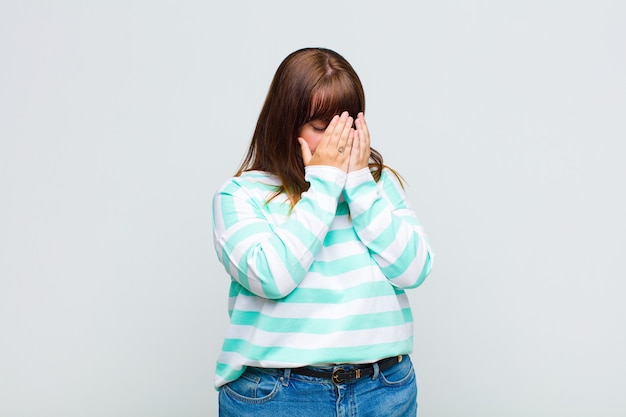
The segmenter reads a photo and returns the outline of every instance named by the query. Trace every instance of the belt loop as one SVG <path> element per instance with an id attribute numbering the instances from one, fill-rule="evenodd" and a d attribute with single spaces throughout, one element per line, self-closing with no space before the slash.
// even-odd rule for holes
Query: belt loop
<path id="1" fill-rule="evenodd" d="M 372 380 L 376 380 L 378 378 L 379 374 L 379 364 L 377 363 L 372 363 L 373 371 L 374 371 L 372 376 Z"/>
<path id="2" fill-rule="evenodd" d="M 285 368 L 284 371 L 283 376 L 282 376 L 279 378 L 281 382 L 284 387 L 287 387 L 289 384 L 291 369 L 292 368 Z"/>

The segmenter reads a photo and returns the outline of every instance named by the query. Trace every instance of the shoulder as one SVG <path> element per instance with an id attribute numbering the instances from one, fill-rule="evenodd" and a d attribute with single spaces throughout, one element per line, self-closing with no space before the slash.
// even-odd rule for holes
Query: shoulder
<path id="1" fill-rule="evenodd" d="M 243 189 L 247 189 L 251 190 L 258 189 L 262 189 L 266 190 L 269 189 L 276 190 L 277 187 L 280 187 L 281 183 L 278 177 L 269 173 L 261 171 L 247 171 L 238 176 L 230 178 L 224 182 L 222 184 L 218 189 L 218 193 L 230 190 Z"/>
<path id="2" fill-rule="evenodd" d="M 396 188 L 404 189 L 404 185 L 406 181 L 402 177 L 399 173 L 389 167 L 385 167 L 382 171 L 378 183 L 383 187 L 388 186 L 392 186 Z"/>
<path id="3" fill-rule="evenodd" d="M 261 171 L 250 171 L 242 173 L 240 176 L 233 177 L 225 181 L 217 190 L 214 196 L 215 199 L 232 197 L 250 200 L 257 200 L 264 202 L 268 200 L 270 196 L 275 195 L 281 185 L 280 179 L 276 175 Z"/>
<path id="4" fill-rule="evenodd" d="M 381 176 L 377 185 L 383 196 L 391 202 L 394 206 L 401 207 L 406 207 L 409 205 L 405 188 L 406 181 L 395 170 L 385 167 L 381 173 Z"/>

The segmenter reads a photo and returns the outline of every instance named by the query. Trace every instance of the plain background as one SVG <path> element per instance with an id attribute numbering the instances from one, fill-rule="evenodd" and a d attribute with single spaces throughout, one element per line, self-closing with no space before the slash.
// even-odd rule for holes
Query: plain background
<path id="1" fill-rule="evenodd" d="M 34 1 L 2 0 L 0 7 L 0 417 L 99 417 L 216 416 L 218 395 L 213 388 L 214 365 L 226 326 L 227 276 L 216 259 L 211 236 L 211 197 L 218 186 L 233 174 L 246 149 L 273 73 L 286 54 L 305 46 L 325 46 L 340 52 L 352 63 L 364 82 L 373 146 L 409 181 L 408 193 L 437 253 L 435 268 L 423 286 L 411 292 L 415 321 L 415 354 L 421 417 L 626 416 L 626 265 L 626 184 L 626 7 L 622 1 L 340 1 Z"/>

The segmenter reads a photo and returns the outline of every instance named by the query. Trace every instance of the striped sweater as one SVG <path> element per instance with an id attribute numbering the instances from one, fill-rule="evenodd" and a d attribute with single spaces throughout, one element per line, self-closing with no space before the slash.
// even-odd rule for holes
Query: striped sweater
<path id="1" fill-rule="evenodd" d="M 216 388 L 238 378 L 247 366 L 280 368 L 337 363 L 368 363 L 387 357 L 411 352 L 413 343 L 412 315 L 404 289 L 418 287 L 430 272 L 433 257 L 426 237 L 395 175 L 385 168 L 377 183 L 367 168 L 350 174 L 329 166 L 308 166 L 304 176 L 311 186 L 292 209 L 285 193 L 271 199 L 281 184 L 279 178 L 265 172 L 251 171 L 229 180 L 216 192 L 213 202 L 214 241 L 218 257 L 231 278 L 229 305 L 230 322 L 217 365 L 215 384 Z"/>

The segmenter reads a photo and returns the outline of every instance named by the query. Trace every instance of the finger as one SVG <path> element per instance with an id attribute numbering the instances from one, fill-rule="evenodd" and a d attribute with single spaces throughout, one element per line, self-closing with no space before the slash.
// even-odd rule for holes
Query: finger
<path id="1" fill-rule="evenodd" d="M 350 129 L 350 130 L 347 141 L 345 146 L 346 152 L 351 156 L 354 148 L 356 133 L 355 129 Z"/>
<path id="2" fill-rule="evenodd" d="M 328 140 L 326 144 L 328 148 L 337 149 L 343 145 L 345 146 L 345 142 L 347 137 L 346 125 L 350 119 L 348 112 L 344 112 L 339 116 L 334 116 L 337 117 L 336 123 L 334 123 L 332 127 L 329 124 L 329 135 Z M 344 142 L 341 145 L 340 142 Z M 346 135 L 344 138 L 344 134 Z"/>
<path id="3" fill-rule="evenodd" d="M 353 154 L 354 154 L 354 159 L 353 159 L 350 167 L 350 171 L 357 171 L 364 168 L 368 167 L 370 152 L 369 144 L 368 143 L 368 139 L 364 131 L 357 128 L 356 132 L 355 139 Z"/>
<path id="4" fill-rule="evenodd" d="M 353 171 L 356 167 L 360 158 L 361 146 L 360 141 L 361 143 L 359 131 L 355 129 L 353 136 L 350 158 L 350 166 L 349 171 Z"/>
<path id="5" fill-rule="evenodd" d="M 332 133 L 334 130 L 340 119 L 340 115 L 334 115 L 332 119 L 330 121 L 326 129 L 326 132 Z"/>
<path id="6" fill-rule="evenodd" d="M 367 137 L 369 140 L 369 130 L 363 113 L 361 111 L 357 117 L 357 125 L 360 129 Z"/>
<path id="7" fill-rule="evenodd" d="M 340 146 L 345 144 L 348 140 L 354 129 L 353 130 L 354 119 L 350 116 L 345 119 L 345 123 L 341 132 L 339 139 L 339 144 Z"/>
<path id="8" fill-rule="evenodd" d="M 327 148 L 330 141 L 332 137 L 333 133 L 336 128 L 336 127 L 339 122 L 340 117 L 339 115 L 335 115 L 330 121 L 326 128 L 318 146 L 318 148 Z"/>
<path id="9" fill-rule="evenodd" d="M 345 147 L 351 132 L 354 119 L 349 116 L 348 112 L 344 112 L 341 117 L 336 127 L 334 134 L 334 138 L 336 138 L 336 141 L 333 141 L 330 145 L 340 149 Z"/>
<path id="10" fill-rule="evenodd" d="M 363 140 L 363 144 L 365 148 L 369 148 L 370 144 L 370 135 L 368 127 L 364 117 L 364 114 L 362 112 L 358 115 L 356 123 L 357 128 L 360 132 Z"/>
<path id="11" fill-rule="evenodd" d="M 302 158 L 305 166 L 308 166 L 311 160 L 312 156 L 312 154 L 309 147 L 307 142 L 301 137 L 297 137 L 299 144 L 300 142 L 301 148 Z"/>
<path id="12" fill-rule="evenodd" d="M 342 167 L 344 171 L 349 172 L 349 169 L 352 163 L 353 153 L 353 149 L 355 138 L 356 131 L 352 128 L 348 134 L 346 142 L 344 146 L 344 150 L 342 154 L 343 158 Z"/>

